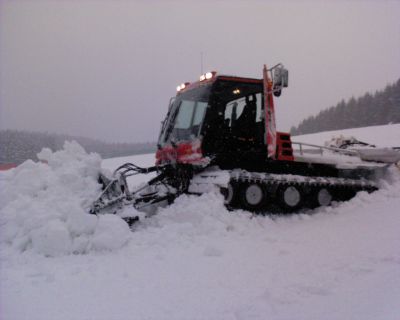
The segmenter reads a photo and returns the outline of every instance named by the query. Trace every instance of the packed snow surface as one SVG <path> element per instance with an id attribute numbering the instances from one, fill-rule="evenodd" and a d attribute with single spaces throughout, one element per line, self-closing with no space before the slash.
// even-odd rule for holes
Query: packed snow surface
<path id="1" fill-rule="evenodd" d="M 228 212 L 219 193 L 208 193 L 199 197 L 182 195 L 175 203 L 142 222 L 131 232 L 118 216 L 93 216 L 86 214 L 87 202 L 98 194 L 97 174 L 102 160 L 94 154 L 87 154 L 76 143 L 67 143 L 61 152 L 43 151 L 39 157 L 49 164 L 27 162 L 15 169 L 0 174 L 0 319 L 252 319 L 398 319 L 400 294 L 400 172 L 394 165 L 379 190 L 371 194 L 362 192 L 350 201 L 289 216 L 254 216 L 245 211 Z M 104 160 L 102 166 L 112 170 L 127 160 L 145 166 L 154 165 L 154 155 Z M 142 183 L 143 177 L 135 177 L 129 184 Z M 135 209 L 126 207 L 125 213 L 130 214 Z"/>

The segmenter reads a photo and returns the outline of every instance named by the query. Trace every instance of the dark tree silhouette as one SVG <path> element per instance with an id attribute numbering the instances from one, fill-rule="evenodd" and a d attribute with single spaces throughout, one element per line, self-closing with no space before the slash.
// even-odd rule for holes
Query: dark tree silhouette
<path id="1" fill-rule="evenodd" d="M 362 127 L 377 125 L 382 125 L 390 123 L 400 123 L 400 79 L 392 85 L 387 85 L 385 89 L 374 94 L 367 93 L 357 99 L 353 97 L 347 101 L 341 100 L 337 105 L 321 111 L 315 116 L 311 116 L 305 119 L 296 127 L 291 128 L 291 134 L 295 135 L 342 129 Z"/>
<path id="2" fill-rule="evenodd" d="M 95 152 L 100 154 L 103 158 L 107 158 L 132 155 L 136 154 L 153 153 L 156 149 L 156 142 L 136 143 L 131 144 L 125 143 L 106 143 L 98 140 L 81 137 L 47 133 L 12 130 L 0 130 L 0 164 L 9 163 L 19 164 L 28 159 L 37 160 L 36 154 L 40 152 L 44 148 L 49 148 L 54 151 L 62 149 L 63 145 L 66 140 L 70 141 L 74 140 L 84 147 L 87 152 Z"/>

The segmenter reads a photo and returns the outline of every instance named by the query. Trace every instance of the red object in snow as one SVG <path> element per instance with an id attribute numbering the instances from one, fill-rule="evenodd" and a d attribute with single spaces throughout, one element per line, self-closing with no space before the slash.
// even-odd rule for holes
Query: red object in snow
<path id="1" fill-rule="evenodd" d="M 17 167 L 17 165 L 13 163 L 7 163 L 5 164 L 0 164 L 0 171 L 4 171 Z"/>

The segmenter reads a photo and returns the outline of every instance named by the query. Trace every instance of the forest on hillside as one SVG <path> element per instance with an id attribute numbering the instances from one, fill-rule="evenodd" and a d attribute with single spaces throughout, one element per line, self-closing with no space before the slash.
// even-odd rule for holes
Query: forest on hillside
<path id="1" fill-rule="evenodd" d="M 88 152 L 95 152 L 99 154 L 104 158 L 108 158 L 121 156 L 125 156 L 137 154 L 151 153 L 156 150 L 156 142 L 138 143 L 109 143 L 89 138 L 65 135 L 47 133 L 12 130 L 0 130 L 0 164 L 9 163 L 19 164 L 28 159 L 38 160 L 36 156 L 43 148 L 50 148 L 52 151 L 61 150 L 65 141 L 76 141 Z"/>
<path id="2" fill-rule="evenodd" d="M 292 135 L 296 135 L 327 131 L 387 124 L 392 123 L 400 123 L 400 79 L 393 84 L 387 85 L 384 89 L 373 94 L 367 93 L 357 99 L 353 97 L 347 101 L 342 100 L 337 105 L 321 111 L 315 116 L 311 116 L 302 121 L 297 127 L 292 127 L 290 131 Z"/>

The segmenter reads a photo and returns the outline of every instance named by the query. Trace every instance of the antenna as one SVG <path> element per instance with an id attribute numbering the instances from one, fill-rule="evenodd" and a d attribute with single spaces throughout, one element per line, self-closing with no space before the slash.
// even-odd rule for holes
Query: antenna
<path id="1" fill-rule="evenodd" d="M 200 52 L 201 64 L 201 73 L 199 74 L 203 74 L 203 51 Z"/>

